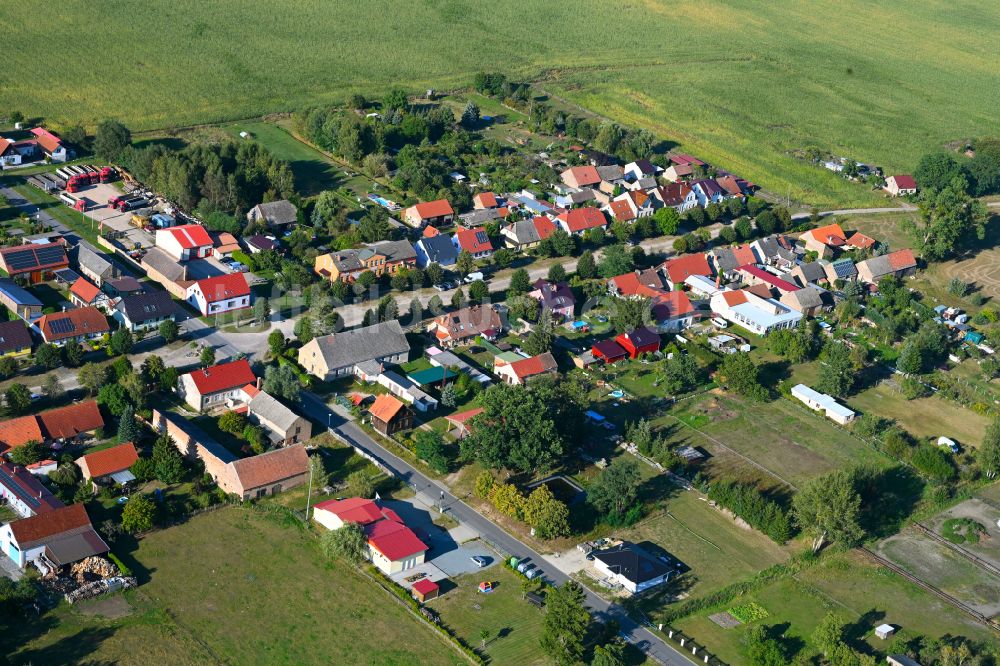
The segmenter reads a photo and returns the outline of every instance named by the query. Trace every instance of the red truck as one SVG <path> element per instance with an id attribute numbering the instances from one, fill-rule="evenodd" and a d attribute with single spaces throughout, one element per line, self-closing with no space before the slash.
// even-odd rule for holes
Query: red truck
<path id="1" fill-rule="evenodd" d="M 104 183 L 112 182 L 118 180 L 118 172 L 112 167 L 108 166 L 101 168 L 99 175 L 99 182 Z"/>

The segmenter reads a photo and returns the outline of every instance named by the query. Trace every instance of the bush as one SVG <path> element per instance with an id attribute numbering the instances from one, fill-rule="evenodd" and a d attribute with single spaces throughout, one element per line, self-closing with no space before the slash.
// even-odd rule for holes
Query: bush
<path id="1" fill-rule="evenodd" d="M 792 524 L 790 515 L 780 505 L 763 494 L 756 486 L 730 481 L 716 481 L 709 489 L 708 497 L 730 510 L 755 528 L 761 531 L 778 543 L 785 543 L 792 535 Z"/>
<path id="2" fill-rule="evenodd" d="M 115 564 L 123 576 L 131 576 L 132 572 L 130 568 L 125 565 L 114 553 L 108 552 L 107 555 L 108 559 L 114 564 Z"/>
<path id="3" fill-rule="evenodd" d="M 955 467 L 949 456 L 939 447 L 929 444 L 924 444 L 914 451 L 911 457 L 911 462 L 918 471 L 929 478 L 941 481 L 947 481 L 953 479 L 957 473 Z"/>

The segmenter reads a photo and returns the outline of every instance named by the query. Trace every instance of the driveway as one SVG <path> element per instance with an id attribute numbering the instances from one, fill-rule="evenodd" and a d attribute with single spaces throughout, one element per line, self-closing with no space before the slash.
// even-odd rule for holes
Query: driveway
<path id="1" fill-rule="evenodd" d="M 433 523 L 433 517 L 438 513 L 436 508 L 429 506 L 420 495 L 400 500 L 384 500 L 382 504 L 396 512 L 409 528 L 413 529 L 429 548 L 426 561 L 438 568 L 449 578 L 480 570 L 479 566 L 472 561 L 473 556 L 485 557 L 491 566 L 499 561 L 499 557 L 478 539 L 478 534 L 464 525 L 460 525 L 450 530 L 446 530 Z"/>

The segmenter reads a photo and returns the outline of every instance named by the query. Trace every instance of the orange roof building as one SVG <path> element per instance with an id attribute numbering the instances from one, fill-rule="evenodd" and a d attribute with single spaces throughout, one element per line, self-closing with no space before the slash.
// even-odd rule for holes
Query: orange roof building
<path id="1" fill-rule="evenodd" d="M 403 402 L 391 395 L 383 394 L 377 397 L 375 401 L 369 408 L 369 412 L 372 427 L 385 436 L 390 436 L 396 432 L 412 428 L 413 424 L 413 413 Z"/>
<path id="2" fill-rule="evenodd" d="M 82 456 L 74 461 L 81 469 L 82 475 L 85 480 L 97 480 L 127 471 L 138 459 L 138 454 L 133 443 L 130 442 Z"/>

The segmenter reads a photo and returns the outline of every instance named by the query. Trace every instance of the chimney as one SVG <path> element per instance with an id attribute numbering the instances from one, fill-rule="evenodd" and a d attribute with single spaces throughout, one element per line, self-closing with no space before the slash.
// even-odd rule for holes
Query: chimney
<path id="1" fill-rule="evenodd" d="M 262 380 L 259 376 L 258 378 L 257 376 L 255 385 L 257 389 L 261 389 L 262 384 Z"/>

